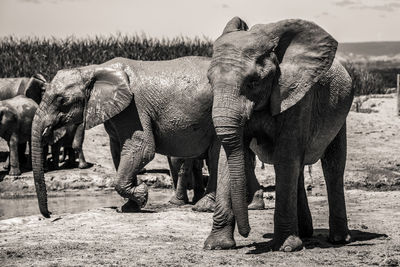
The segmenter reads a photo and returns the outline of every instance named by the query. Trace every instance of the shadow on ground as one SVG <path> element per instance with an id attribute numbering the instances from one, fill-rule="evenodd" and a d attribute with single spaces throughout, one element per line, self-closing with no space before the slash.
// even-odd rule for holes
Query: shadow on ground
<path id="1" fill-rule="evenodd" d="M 314 229 L 314 233 L 313 237 L 303 239 L 303 245 L 306 249 L 321 248 L 335 248 L 345 246 L 373 246 L 373 243 L 359 243 L 359 242 L 371 240 L 376 239 L 385 238 L 389 237 L 385 234 L 374 233 L 355 230 L 351 230 L 351 235 L 353 240 L 348 244 L 333 244 L 328 241 L 329 229 Z M 247 252 L 246 254 L 260 254 L 272 251 L 272 243 L 273 233 L 267 233 L 262 236 L 271 240 L 264 242 L 259 242 L 250 244 L 246 246 L 238 247 L 239 248 L 247 247 L 252 248 L 254 247 L 254 249 Z"/>

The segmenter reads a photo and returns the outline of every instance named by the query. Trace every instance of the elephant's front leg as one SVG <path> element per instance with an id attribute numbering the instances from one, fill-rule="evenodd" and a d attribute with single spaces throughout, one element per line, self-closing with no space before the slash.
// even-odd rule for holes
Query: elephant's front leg
<path id="1" fill-rule="evenodd" d="M 52 161 L 51 165 L 51 169 L 54 170 L 58 169 L 59 168 L 60 158 L 59 160 L 60 154 L 60 142 L 57 142 L 52 145 L 51 146 Z M 66 147 L 64 147 L 64 149 L 63 153 L 66 153 Z"/>
<path id="2" fill-rule="evenodd" d="M 18 137 L 17 133 L 12 133 L 10 139 L 9 143 L 10 159 L 9 158 L 10 164 L 10 168 L 9 175 L 14 176 L 19 176 L 21 173 L 19 164 L 18 149 Z"/>
<path id="3" fill-rule="evenodd" d="M 75 135 L 73 141 L 72 146 L 73 150 L 77 152 L 78 154 L 79 163 L 78 167 L 81 169 L 84 169 L 89 167 L 89 165 L 86 161 L 83 151 L 84 133 L 84 124 L 82 123 L 77 127 Z"/>
<path id="4" fill-rule="evenodd" d="M 132 137 L 123 142 L 117 174 L 117 183 L 115 187 L 116 191 L 123 197 L 129 199 L 127 203 L 123 205 L 119 211 L 124 212 L 137 212 L 147 203 L 148 195 L 148 190 L 145 183 L 138 184 L 137 175 L 144 166 L 154 158 L 155 152 L 155 146 L 153 136 L 149 133 L 147 134 L 143 131 L 135 131 Z"/>
<path id="5" fill-rule="evenodd" d="M 236 245 L 234 238 L 235 218 L 232 210 L 231 195 L 229 176 L 229 172 L 227 160 L 225 152 L 223 148 L 221 148 L 218 164 L 218 180 L 216 196 L 216 204 L 214 213 L 213 218 L 213 224 L 211 232 L 204 244 L 204 249 L 210 249 L 208 250 L 219 249 L 230 249 L 235 247 Z"/>
<path id="6" fill-rule="evenodd" d="M 279 250 L 288 252 L 297 250 L 302 247 L 302 242 L 299 237 L 297 209 L 298 193 L 298 179 L 301 168 L 299 160 L 290 160 L 286 159 L 285 161 L 282 160 L 274 165 L 276 177 L 276 195 L 274 219 L 274 240 L 273 250 Z"/>
<path id="7" fill-rule="evenodd" d="M 303 166 L 300 171 L 299 177 L 298 180 L 297 212 L 298 218 L 298 225 L 299 235 L 301 238 L 306 237 L 311 237 L 313 234 L 313 229 L 312 218 L 308 203 L 307 197 L 304 184 L 304 166 Z"/>
<path id="8" fill-rule="evenodd" d="M 248 148 L 245 152 L 245 164 L 247 181 L 248 193 L 249 198 L 247 203 L 251 202 L 248 206 L 249 211 L 250 210 L 262 210 L 265 208 L 265 204 L 263 198 L 263 191 L 261 188 L 255 175 L 255 169 L 256 161 L 255 154 L 249 149 Z"/>

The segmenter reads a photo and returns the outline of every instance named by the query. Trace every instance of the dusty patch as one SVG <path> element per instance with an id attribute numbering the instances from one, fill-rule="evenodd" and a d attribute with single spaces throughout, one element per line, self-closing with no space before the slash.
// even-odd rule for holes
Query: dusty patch
<path id="1" fill-rule="evenodd" d="M 51 219 L 43 219 L 39 216 L 21 217 L 0 221 L 0 262 L 4 265 L 133 265 L 137 266 L 178 265 L 236 265 L 285 265 L 308 266 L 323 265 L 342 266 L 367 265 L 398 266 L 400 262 L 400 195 L 397 191 L 387 192 L 373 192 L 387 190 L 396 190 L 400 188 L 400 117 L 395 116 L 396 99 L 392 98 L 370 98 L 362 103 L 363 108 L 374 109 L 368 113 L 351 112 L 348 118 L 348 157 L 345 178 L 346 194 L 349 223 L 355 242 L 345 246 L 333 246 L 325 241 L 328 234 L 328 207 L 320 163 L 313 165 L 311 174 L 305 169 L 306 186 L 312 185 L 309 198 L 315 231 L 314 237 L 305 241 L 305 249 L 295 253 L 270 252 L 269 246 L 273 230 L 274 185 L 273 168 L 268 166 L 263 170 L 257 165 L 257 176 L 266 190 L 264 194 L 267 209 L 263 211 L 250 211 L 251 234 L 247 240 L 236 235 L 238 249 L 227 251 L 203 251 L 202 246 L 211 228 L 212 214 L 192 212 L 189 205 L 180 209 L 165 205 L 148 205 L 144 213 L 120 214 L 113 209 L 101 207 L 85 212 L 74 214 L 54 214 Z M 113 190 L 115 175 L 109 150 L 108 138 L 102 125 L 87 131 L 84 150 L 88 161 L 95 164 L 92 168 L 85 170 L 74 169 L 53 171 L 45 174 L 50 194 L 67 193 L 82 195 L 89 190 L 93 193 Z M 32 172 L 26 172 L 19 178 L 5 176 L 0 184 L 0 198 L 34 196 Z M 165 172 L 167 165 L 165 156 L 158 155 L 145 169 L 154 171 L 139 177 L 155 187 L 171 187 L 171 180 Z M 7 151 L 6 146 L 3 142 L 0 150 Z"/>

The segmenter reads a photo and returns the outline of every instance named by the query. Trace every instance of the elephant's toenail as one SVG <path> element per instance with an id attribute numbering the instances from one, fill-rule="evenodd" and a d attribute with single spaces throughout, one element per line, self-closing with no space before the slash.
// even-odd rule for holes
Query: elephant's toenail
<path id="1" fill-rule="evenodd" d="M 289 246 L 285 246 L 284 248 L 284 252 L 291 252 L 292 250 L 293 249 Z"/>

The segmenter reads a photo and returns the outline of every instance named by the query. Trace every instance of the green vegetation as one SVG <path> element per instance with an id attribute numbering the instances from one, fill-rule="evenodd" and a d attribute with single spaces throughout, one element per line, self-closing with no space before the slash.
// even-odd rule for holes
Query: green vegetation
<path id="1" fill-rule="evenodd" d="M 123 57 L 141 60 L 166 60 L 190 55 L 203 56 L 212 56 L 212 44 L 210 40 L 197 38 L 191 39 L 182 37 L 170 39 L 155 39 L 136 35 L 128 36 L 117 35 L 108 37 L 98 37 L 87 39 L 68 38 L 64 39 L 47 38 L 23 38 L 7 37 L 0 39 L 0 77 L 28 77 L 36 73 L 41 73 L 50 81 L 58 70 L 68 68 L 102 63 L 115 57 Z M 353 84 L 357 95 L 376 93 L 384 93 L 387 87 L 395 87 L 396 74 L 400 72 L 400 67 L 396 66 L 386 67 L 369 62 L 365 64 L 355 63 L 348 61 L 344 64 L 353 79 Z"/>

